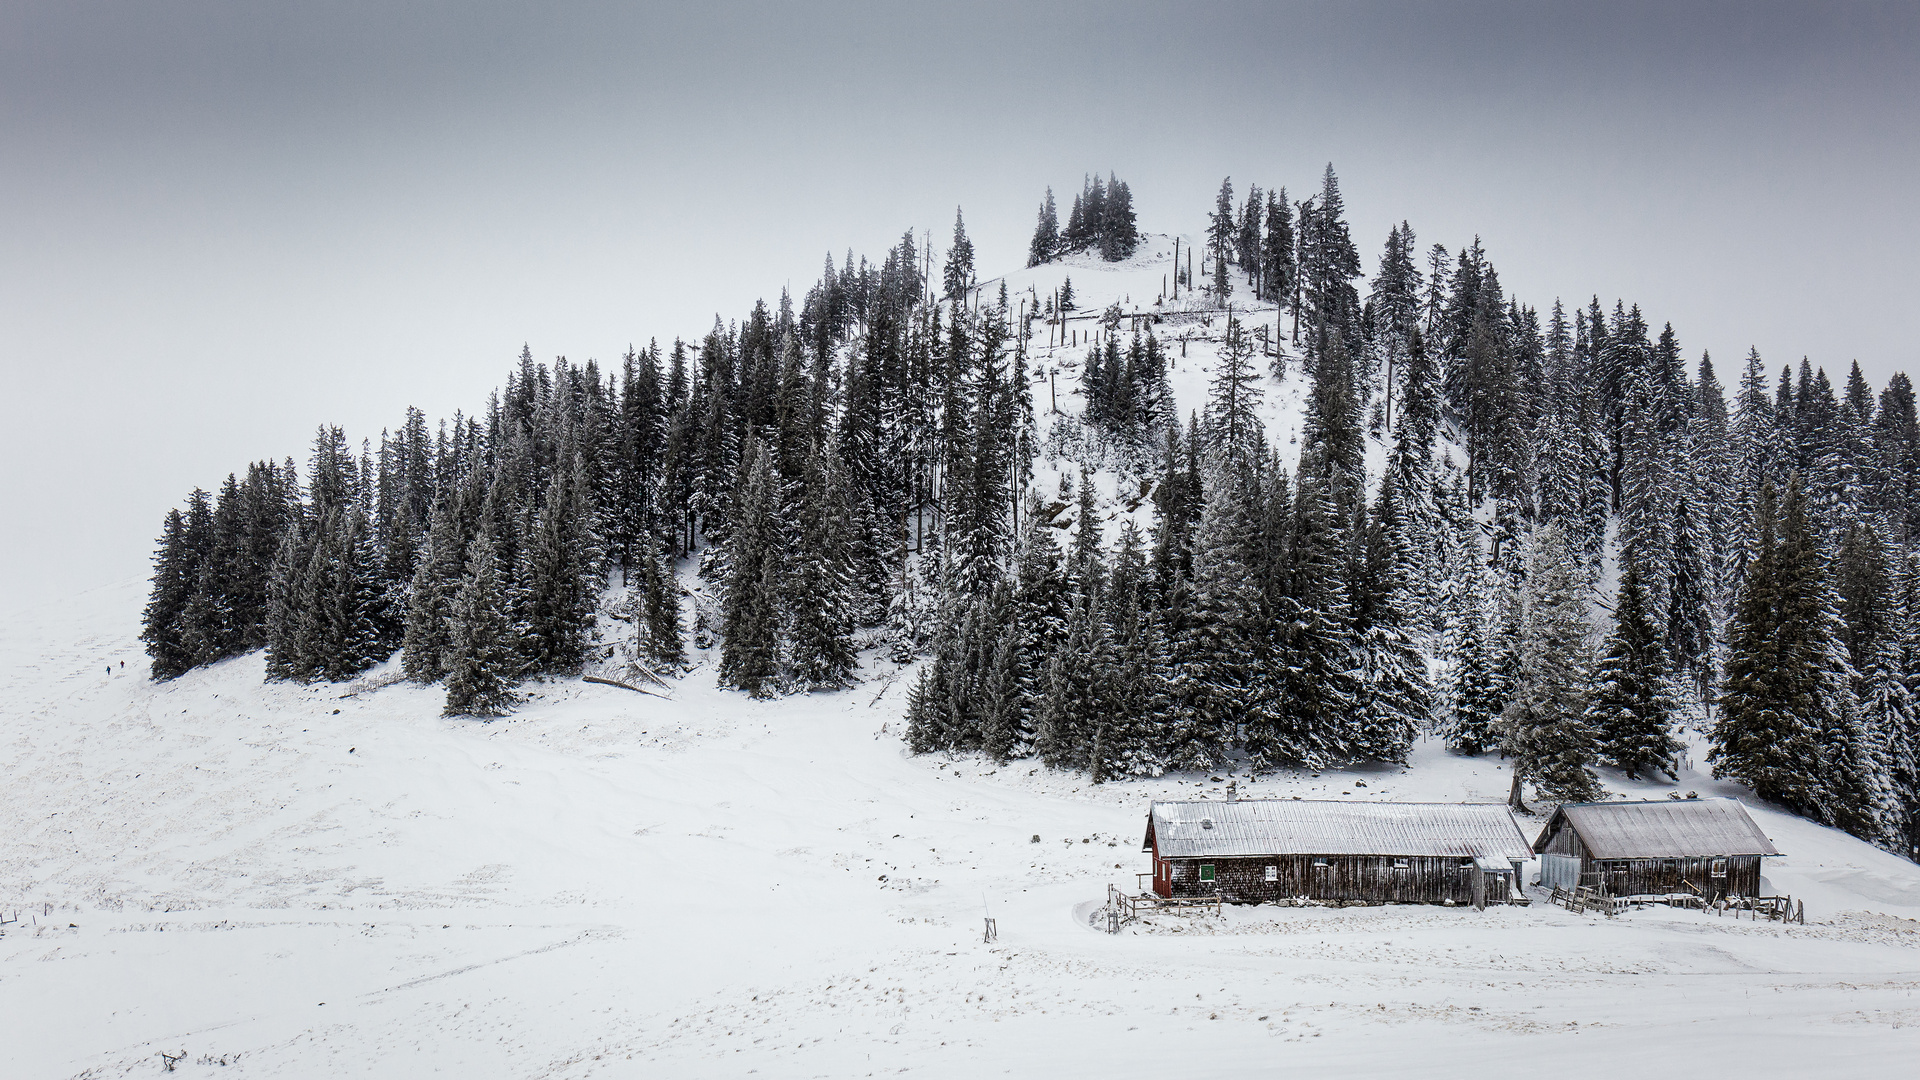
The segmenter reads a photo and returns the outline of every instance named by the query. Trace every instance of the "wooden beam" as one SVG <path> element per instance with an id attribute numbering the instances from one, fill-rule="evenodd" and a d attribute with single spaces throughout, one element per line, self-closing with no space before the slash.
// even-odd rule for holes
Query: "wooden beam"
<path id="1" fill-rule="evenodd" d="M 665 700 L 673 700 L 664 695 L 658 694 L 651 691 L 616 680 L 595 676 L 583 676 L 582 681 L 589 683 L 612 686 L 651 696 Z"/>

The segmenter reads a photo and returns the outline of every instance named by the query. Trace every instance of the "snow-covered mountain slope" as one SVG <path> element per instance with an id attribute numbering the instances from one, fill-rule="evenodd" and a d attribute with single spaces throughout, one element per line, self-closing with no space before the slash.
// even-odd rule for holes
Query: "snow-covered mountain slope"
<path id="1" fill-rule="evenodd" d="M 1131 517 L 1147 536 L 1151 536 L 1151 505 L 1141 498 L 1143 477 L 1123 474 L 1110 464 L 1052 452 L 1054 424 L 1078 421 L 1087 404 L 1080 392 L 1086 356 L 1105 342 L 1104 317 L 1113 309 L 1122 317 L 1115 335 L 1123 351 L 1135 332 L 1155 334 L 1168 354 L 1167 382 L 1180 423 L 1203 411 L 1229 317 L 1239 320 L 1256 342 L 1255 369 L 1264 376 L 1258 410 L 1267 440 L 1290 470 L 1297 460 L 1310 381 L 1299 371 L 1299 351 L 1292 339 L 1293 323 L 1272 304 L 1257 300 L 1246 275 L 1229 267 L 1234 289 L 1223 306 L 1203 292 L 1182 286 L 1178 299 L 1171 296 L 1176 238 L 1165 233 L 1145 236 L 1134 256 L 1112 264 L 1091 253 L 1073 255 L 980 282 L 975 292 L 982 302 L 995 302 L 1004 282 L 1010 310 L 1047 310 L 1055 293 L 1070 281 L 1075 305 L 1065 322 L 1034 321 L 1027 344 L 1027 363 L 1040 446 L 1032 489 L 1045 497 L 1053 494 L 1063 473 L 1072 483 L 1082 466 L 1088 466 L 1109 528 L 1104 538 L 1111 545 L 1122 517 Z M 1371 433 L 1365 447 L 1367 474 L 1376 481 L 1384 468 L 1388 445 L 1378 433 Z M 1183 234 L 1176 245 L 1183 267 L 1200 238 Z M 1441 450 L 1464 460 L 1443 435 Z"/>
<path id="2" fill-rule="evenodd" d="M 1748 1075 L 1903 1076 L 1920 1044 L 1920 868 L 1806 821 L 1756 807 L 1755 816 L 1787 856 L 1768 862 L 1768 887 L 1806 900 L 1804 928 L 1653 909 L 1610 920 L 1553 908 L 1228 909 L 1224 917 L 1172 917 L 1110 937 L 1080 919 L 1110 883 L 1133 888 L 1148 800 L 1225 794 L 1226 773 L 1100 785 L 1034 767 L 906 755 L 898 737 L 906 680 L 890 663 L 870 662 L 857 689 L 761 703 L 715 689 L 709 653 L 663 700 L 579 682 L 542 685 L 515 716 L 491 723 L 439 718 L 440 693 L 407 685 L 265 685 L 257 654 L 152 685 L 134 639 L 143 583 L 128 582 L 0 629 L 0 911 L 20 921 L 0 927 L 0 1075 L 20 1078 L 145 1075 L 181 1051 L 183 1076 L 565 1077 L 1250 1075 L 1285 1069 L 1457 1076 L 1537 1070 L 1579 1077 L 1706 1067 Z M 1508 781 L 1498 760 L 1459 758 L 1428 741 L 1408 769 L 1234 777 L 1243 795 L 1376 799 L 1500 799 Z M 1734 791 L 1695 773 L 1677 786 L 1706 795 Z M 1635 794 L 1672 791 L 1607 775 L 1610 787 Z M 980 940 L 989 913 L 1000 940 Z"/>

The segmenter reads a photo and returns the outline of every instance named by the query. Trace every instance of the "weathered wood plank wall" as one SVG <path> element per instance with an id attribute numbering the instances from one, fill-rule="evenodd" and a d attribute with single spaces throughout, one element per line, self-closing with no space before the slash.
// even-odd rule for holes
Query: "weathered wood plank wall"
<path id="1" fill-rule="evenodd" d="M 1761 856 L 1731 856 L 1725 857 L 1613 860 L 1588 860 L 1583 863 L 1582 884 L 1601 886 L 1609 896 L 1698 892 L 1710 899 L 1718 899 L 1728 895 L 1759 896 L 1761 891 Z M 1713 864 L 1724 859 L 1726 873 L 1720 877 L 1713 874 Z M 1686 882 L 1691 883 L 1695 890 L 1688 889 Z"/>
<path id="2" fill-rule="evenodd" d="M 1213 896 L 1216 889 L 1227 902 L 1264 902 L 1303 897 L 1321 901 L 1341 900 L 1398 903 L 1472 903 L 1476 870 L 1472 860 L 1456 857 L 1330 856 L 1270 856 L 1169 859 L 1172 875 L 1170 894 L 1176 897 Z M 1202 877 L 1202 866 L 1213 866 L 1214 880 L 1208 881 Z"/>

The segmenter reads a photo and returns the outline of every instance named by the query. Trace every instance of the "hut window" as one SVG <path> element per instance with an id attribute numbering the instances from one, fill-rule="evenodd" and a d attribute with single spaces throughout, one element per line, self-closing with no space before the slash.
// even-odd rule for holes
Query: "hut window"
<path id="1" fill-rule="evenodd" d="M 1329 869 L 1329 861 L 1324 858 L 1316 858 L 1313 862 L 1314 869 L 1324 871 Z"/>
<path id="2" fill-rule="evenodd" d="M 1200 868 L 1200 880 L 1203 882 L 1210 882 L 1215 880 L 1215 868 L 1213 864 L 1202 864 Z"/>
<path id="3" fill-rule="evenodd" d="M 1394 860 L 1393 868 L 1397 871 L 1410 869 L 1410 863 L 1409 859 L 1403 858 L 1398 858 Z"/>
<path id="4" fill-rule="evenodd" d="M 1278 867 L 1271 865 L 1265 868 L 1265 880 L 1270 883 L 1278 881 Z"/>
<path id="5" fill-rule="evenodd" d="M 1711 861 L 1710 873 L 1712 877 L 1723 878 L 1727 876 L 1727 859 L 1723 858 L 1716 858 Z"/>

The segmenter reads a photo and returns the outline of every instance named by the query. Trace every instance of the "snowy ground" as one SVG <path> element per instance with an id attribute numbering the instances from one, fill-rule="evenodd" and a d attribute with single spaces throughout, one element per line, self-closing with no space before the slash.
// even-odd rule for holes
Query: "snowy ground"
<path id="1" fill-rule="evenodd" d="M 1149 798 L 1223 791 L 1224 782 L 1193 775 L 1093 788 L 1066 774 L 904 754 L 898 733 L 903 684 L 884 663 L 855 691 L 759 704 L 715 689 L 704 665 L 663 701 L 587 684 L 550 684 L 515 717 L 492 723 L 439 719 L 437 691 L 400 685 L 343 698 L 343 688 L 264 685 L 257 655 L 155 686 L 134 673 L 140 582 L 97 591 L 60 617 L 14 620 L 1 638 L 0 909 L 22 918 L 0 937 L 0 1003 L 8 1078 L 146 1075 L 183 1050 L 182 1075 L 477 1077 L 981 1075 L 1242 1075 L 1250 1069 L 1323 1066 L 1362 1076 L 1414 1068 L 1440 1075 L 1534 1067 L 1577 1076 L 1705 1063 L 1753 1075 L 1906 1075 L 1920 1036 L 1920 868 L 1798 819 L 1755 810 L 1787 857 L 1769 862 L 1769 886 L 1807 901 L 1804 929 L 1653 909 L 1610 920 L 1554 908 L 1229 909 L 1223 918 L 1167 916 L 1114 937 L 1088 929 L 1075 914 L 1147 867 L 1138 845 Z M 1424 743 L 1411 770 L 1238 777 L 1242 792 L 1368 799 L 1498 799 L 1507 785 L 1497 760 L 1458 758 Z M 1679 787 L 1710 795 L 1730 789 L 1691 775 Z M 998 944 L 980 941 L 984 908 L 998 921 Z"/>
<path id="2" fill-rule="evenodd" d="M 1800 819 L 1754 810 L 1786 857 L 1768 862 L 1769 888 L 1806 901 L 1808 926 L 1783 927 L 1659 909 L 1608 920 L 1552 908 L 1229 909 L 1221 918 L 1164 916 L 1112 937 L 1081 918 L 1111 884 L 1136 888 L 1147 802 L 1154 797 L 1259 796 L 1500 801 L 1509 781 L 1498 760 L 1461 758 L 1423 742 L 1410 769 L 1261 776 L 1187 775 L 1098 787 L 1034 767 L 905 755 L 900 735 L 907 681 L 891 664 L 871 664 L 855 690 L 761 703 L 715 689 L 709 653 L 665 701 L 583 683 L 546 684 L 514 717 L 491 723 L 440 719 L 438 688 L 265 685 L 257 654 L 152 685 L 135 636 L 145 583 L 130 581 L 0 625 L 0 919 L 0 1043 L 0 1078 L 113 1077 L 161 1072 L 161 1053 L 183 1053 L 180 1076 L 468 1077 L 1229 1076 L 1320 1068 L 1350 1074 L 1617 1076 L 1692 1067 L 1752 1076 L 1907 1076 L 1920 1036 L 1920 868 Z M 1070 272 L 1083 308 L 1151 306 L 1170 263 L 1171 239 L 1158 236 L 1129 264 L 1055 264 L 1011 275 L 1011 293 L 1047 293 Z M 1200 407 L 1223 318 L 1163 321 L 1181 413 Z M 1077 414 L 1077 348 L 1046 352 L 1042 325 L 1031 356 L 1039 409 L 1054 367 L 1060 410 Z M 1269 441 L 1292 453 L 1302 388 L 1298 377 L 1268 385 Z M 1147 512 L 1111 472 L 1099 476 L 1105 517 Z M 1606 776 L 1614 791 L 1660 795 L 1675 788 Z M 1694 774 L 1678 790 L 1743 794 Z M 1074 463 L 1041 461 L 1042 490 Z M 980 940 L 989 913 L 1000 940 Z"/>

